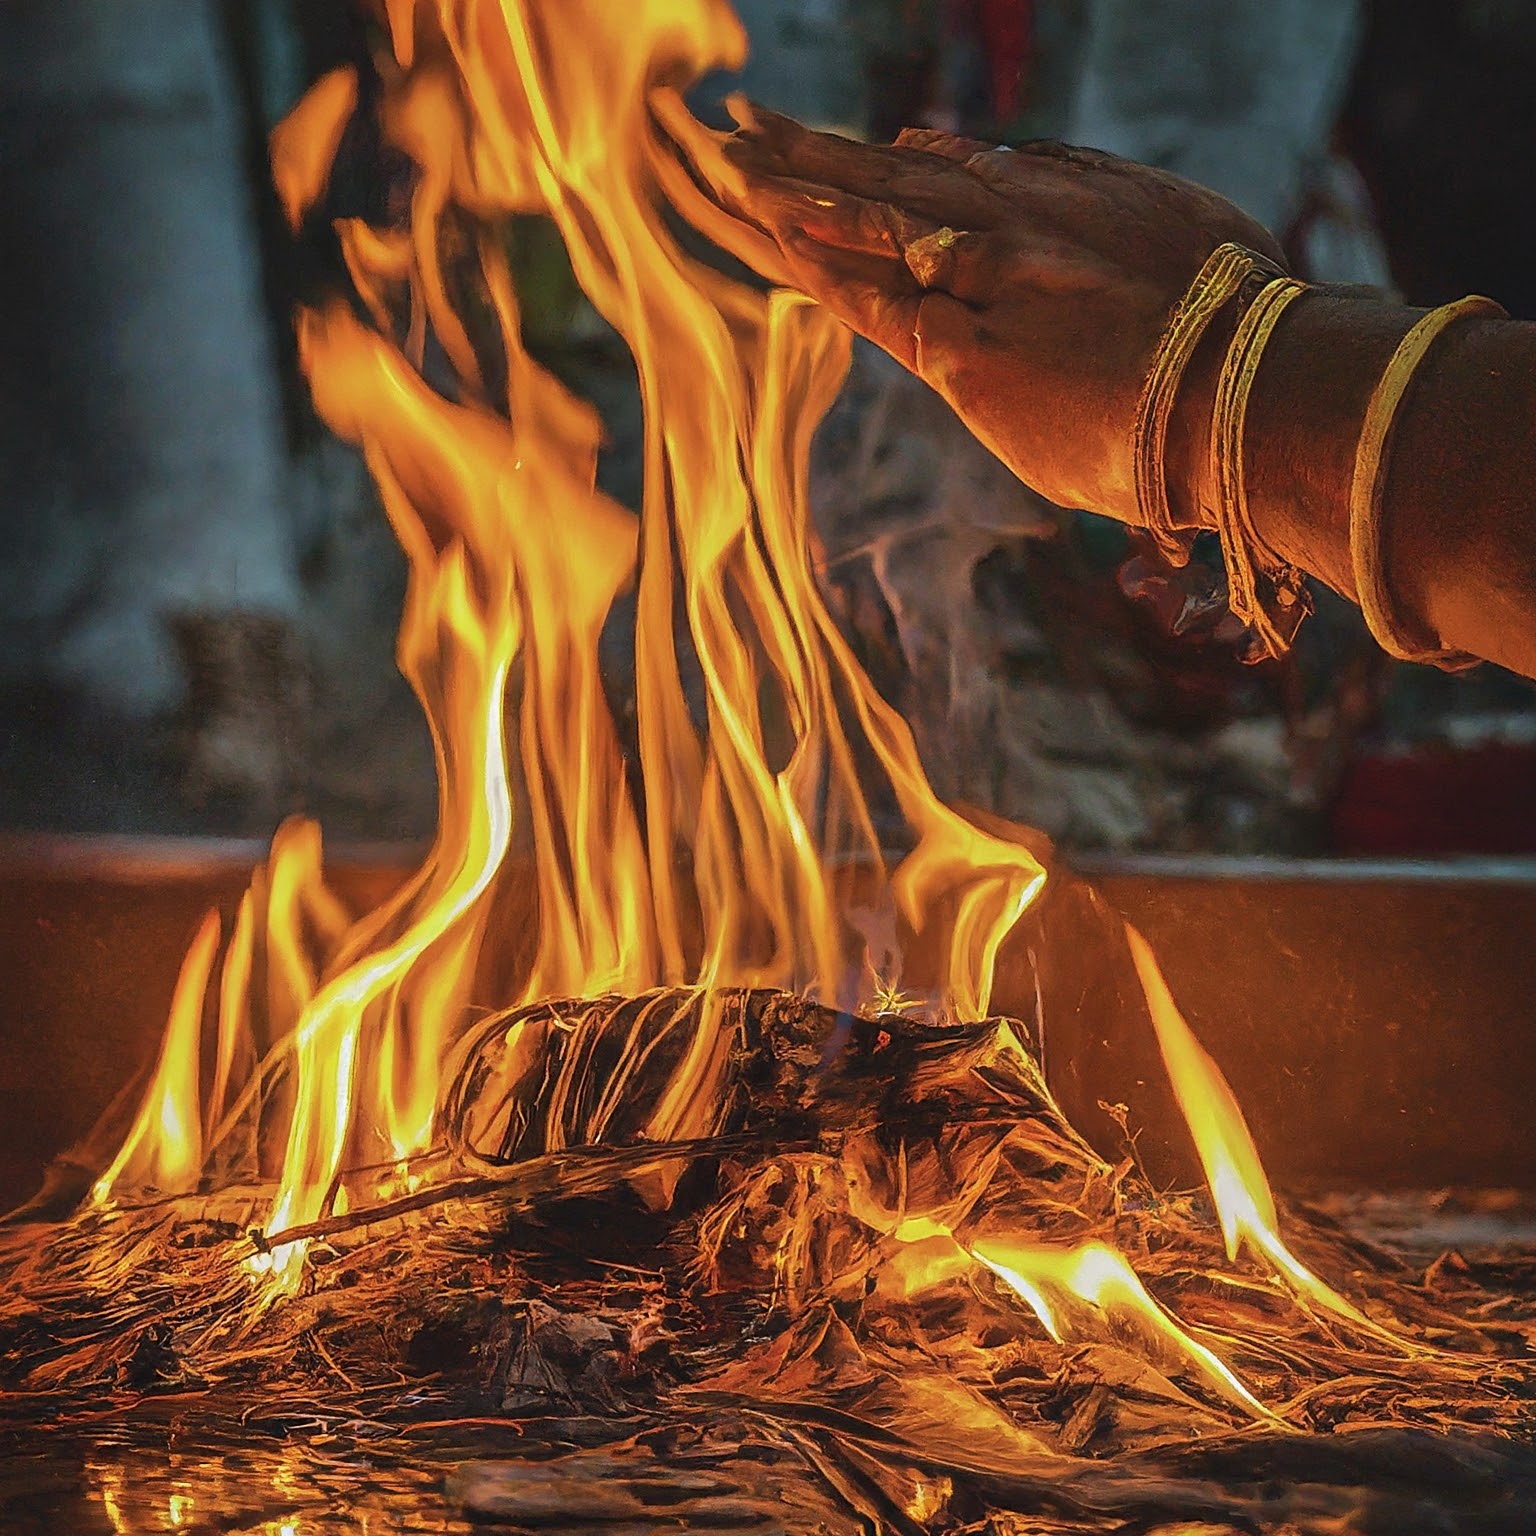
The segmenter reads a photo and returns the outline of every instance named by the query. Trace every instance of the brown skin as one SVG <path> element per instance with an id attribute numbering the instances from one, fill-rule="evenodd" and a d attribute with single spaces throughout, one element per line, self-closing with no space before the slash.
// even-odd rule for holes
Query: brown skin
<path id="1" fill-rule="evenodd" d="M 1018 477 L 1053 500 L 1137 522 L 1130 444 L 1138 397 L 1170 312 L 1215 245 L 1233 240 L 1280 261 L 1273 239 L 1226 200 L 1185 180 L 1095 152 L 1039 143 L 1008 151 L 944 134 L 909 130 L 892 146 L 869 146 L 815 132 L 756 108 L 741 113 L 742 130 L 723 140 L 662 114 L 719 205 L 706 231 L 777 281 L 807 293 L 931 384 Z M 1536 677 L 1536 542 L 1526 510 L 1536 477 L 1536 326 L 1481 319 L 1461 321 L 1439 340 L 1408 392 L 1395 431 L 1384 503 L 1389 579 L 1403 618 L 1428 647 L 1443 643 Z M 1420 310 L 1318 290 L 1291 307 L 1272 339 L 1249 406 L 1248 491 L 1258 531 L 1274 549 L 1352 598 L 1347 501 L 1356 443 L 1371 390 Z M 1237 315 L 1219 314 L 1185 377 L 1169 433 L 1169 500 L 1186 526 L 1209 523 L 1206 456 L 1214 381 Z"/>

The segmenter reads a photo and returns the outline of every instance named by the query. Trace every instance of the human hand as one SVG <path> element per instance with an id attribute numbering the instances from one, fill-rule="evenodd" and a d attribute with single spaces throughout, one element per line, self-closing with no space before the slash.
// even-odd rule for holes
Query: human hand
<path id="1" fill-rule="evenodd" d="M 1171 312 L 1216 245 L 1236 241 L 1281 263 L 1280 251 L 1267 231 L 1218 195 L 1175 176 L 1090 150 L 1037 142 L 1012 151 L 933 131 L 906 130 L 893 146 L 869 146 L 806 128 L 754 106 L 738 110 L 739 132 L 720 139 L 667 112 L 666 124 L 731 219 L 712 219 L 707 232 L 774 281 L 798 288 L 895 357 L 945 397 L 975 435 L 1028 484 L 1055 502 L 1138 521 L 1131 440 L 1140 393 Z M 1170 438 L 1170 464 L 1203 465 L 1203 445 Z M 1199 499 L 1174 486 L 1175 509 Z"/>

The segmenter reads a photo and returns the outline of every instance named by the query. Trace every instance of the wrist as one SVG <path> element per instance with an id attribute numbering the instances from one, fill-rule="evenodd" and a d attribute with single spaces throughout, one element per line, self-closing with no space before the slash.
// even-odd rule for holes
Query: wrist
<path id="1" fill-rule="evenodd" d="M 1350 494 L 1360 437 L 1371 396 L 1401 342 L 1423 313 L 1384 300 L 1317 287 L 1296 303 L 1279 326 L 1254 386 L 1247 441 L 1251 508 L 1257 533 L 1278 554 L 1316 576 L 1345 596 L 1357 601 L 1350 551 Z"/>
<path id="2" fill-rule="evenodd" d="M 1248 501 L 1256 533 L 1279 557 L 1317 576 L 1347 596 L 1355 596 L 1348 544 L 1349 496 L 1358 439 L 1371 393 L 1398 345 L 1420 313 L 1374 298 L 1318 287 L 1306 291 L 1283 315 L 1266 349 L 1253 388 L 1244 436 Z M 1216 488 L 1209 483 L 1209 450 L 1216 383 L 1243 309 L 1241 301 L 1233 301 L 1214 322 L 1189 365 L 1170 423 L 1167 452 L 1170 502 L 1182 526 L 1211 528 Z"/>
<path id="3" fill-rule="evenodd" d="M 1228 302 L 1212 320 L 1184 372 L 1169 422 L 1164 461 L 1169 504 L 1178 527 L 1207 530 L 1214 527 L 1215 488 L 1209 482 L 1209 453 L 1217 382 L 1242 312 L 1244 294 Z"/>
<path id="4" fill-rule="evenodd" d="M 1440 334 L 1410 383 L 1390 443 L 1384 480 L 1385 576 L 1397 609 L 1416 629 L 1444 646 L 1474 654 L 1536 677 L 1536 541 L 1530 537 L 1530 472 L 1536 433 L 1536 327 L 1509 319 L 1470 315 Z"/>

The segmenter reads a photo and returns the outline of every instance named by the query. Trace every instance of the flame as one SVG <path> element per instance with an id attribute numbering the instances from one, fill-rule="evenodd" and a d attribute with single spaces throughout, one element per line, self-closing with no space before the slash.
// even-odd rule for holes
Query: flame
<path id="1" fill-rule="evenodd" d="M 203 1142 L 198 1112 L 203 1008 L 222 932 L 218 911 L 207 912 L 182 962 L 158 1058 L 143 1103 L 115 1159 L 94 1186 L 93 1195 L 98 1202 L 105 1201 L 120 1181 L 166 1193 L 183 1193 L 195 1187 L 201 1171 Z"/>
<path id="2" fill-rule="evenodd" d="M 1026 1301 L 1052 1339 L 1065 1346 L 1129 1337 L 1137 1352 L 1155 1363 L 1186 1370 L 1221 1396 L 1262 1420 L 1275 1422 L 1275 1418 L 1210 1349 L 1191 1337 L 1149 1293 L 1122 1254 L 1102 1242 L 1092 1241 L 1071 1249 L 992 1238 L 975 1241 L 969 1252 Z"/>
<path id="3" fill-rule="evenodd" d="M 1000 943 L 1043 885 L 1044 871 L 1027 851 L 978 830 L 933 797 L 905 722 L 877 695 L 824 607 L 805 506 L 809 436 L 842 382 L 848 337 L 829 317 L 790 293 L 759 294 L 701 264 L 676 243 L 664 210 L 678 167 L 652 113 L 679 114 L 678 98 L 655 88 L 743 62 L 745 39 L 728 7 L 713 0 L 488 4 L 423 0 L 387 8 L 394 61 L 382 60 L 381 128 L 416 168 L 407 219 L 387 230 L 343 220 L 337 235 L 372 328 L 339 303 L 299 316 L 300 354 L 321 416 L 362 450 L 412 571 L 397 654 L 432 727 L 440 790 L 438 839 L 421 871 L 389 906 L 327 942 L 328 974 L 312 967 L 318 835 L 290 828 L 273 848 L 265 940 L 280 999 L 271 1012 L 293 1091 L 269 1236 L 318 1220 L 349 1194 L 347 1168 L 405 1161 L 431 1147 L 442 1068 L 464 1023 L 477 977 L 512 960 L 483 953 L 499 887 L 531 877 L 538 919 L 502 1004 L 675 985 L 788 987 L 833 1000 L 862 969 L 847 867 L 886 870 L 865 778 L 881 781 L 912 829 L 908 857 L 871 888 L 910 934 L 948 927 L 929 989 L 963 1020 L 986 1014 Z M 551 219 L 589 301 L 630 347 L 645 404 L 647 485 L 638 517 L 595 487 L 601 423 L 526 350 L 514 281 L 493 220 L 517 212 Z M 322 194 L 358 85 L 346 73 L 323 79 L 274 137 L 274 173 L 295 224 Z M 707 1134 L 717 1119 L 730 1042 L 716 1009 L 693 1009 L 686 1062 L 646 1127 L 657 1140 Z M 636 747 L 625 756 L 598 665 L 599 640 L 624 592 L 634 592 Z M 481 221 L 467 258 L 499 337 L 500 393 L 454 302 L 464 280 L 463 209 Z M 430 386 L 421 370 L 429 331 L 459 377 L 455 399 Z M 292 1280 L 301 1246 L 279 1244 L 263 1266 Z M 232 1016 L 243 959 L 231 959 L 221 1017 Z M 234 1047 L 221 1032 L 219 1088 L 228 1082 Z"/>
<path id="4" fill-rule="evenodd" d="M 1133 926 L 1126 924 L 1126 937 L 1147 1002 L 1166 1070 L 1195 1145 L 1218 1216 L 1229 1260 L 1234 1260 L 1245 1246 L 1269 1264 L 1300 1298 L 1370 1334 L 1401 1347 L 1401 1340 L 1367 1317 L 1297 1259 L 1279 1236 L 1275 1201 L 1244 1116 L 1220 1069 L 1194 1036 L 1173 999 L 1149 944 Z"/>
<path id="5" fill-rule="evenodd" d="M 305 211 L 322 194 L 343 135 L 358 103 L 358 81 L 355 69 L 342 66 L 316 81 L 299 105 L 274 132 L 269 145 L 273 176 L 288 224 L 297 231 Z"/>
<path id="6" fill-rule="evenodd" d="M 371 104 L 384 141 L 413 167 L 404 216 L 386 228 L 341 219 L 335 233 L 357 295 L 298 315 L 299 353 L 320 415 L 364 456 L 411 571 L 396 655 L 431 728 L 439 792 L 437 836 L 420 869 L 393 897 L 355 921 L 325 884 L 319 828 L 286 822 L 238 910 L 223 958 L 209 1091 L 200 1093 L 202 1019 L 222 931 L 211 913 L 187 954 L 147 1099 L 94 1200 L 192 1189 L 212 1165 L 275 1177 L 265 1250 L 249 1267 L 279 1295 L 300 1283 L 307 1225 L 418 1186 L 437 1141 L 446 1070 L 474 1018 L 545 1000 L 692 987 L 700 1002 L 655 1025 L 681 1063 L 642 1127 L 657 1142 L 712 1134 L 719 1122 L 735 1036 L 715 993 L 733 987 L 789 988 L 830 1003 L 874 982 L 888 1002 L 909 986 L 959 1022 L 987 1017 L 1001 945 L 1044 886 L 1046 872 L 1026 848 L 969 822 L 934 796 L 908 727 L 864 673 L 823 602 L 806 502 L 810 437 L 839 389 L 848 359 L 848 333 L 802 297 L 747 287 L 694 257 L 674 235 L 673 206 L 708 230 L 723 216 L 696 195 L 660 122 L 707 158 L 709 136 L 688 118 L 679 90 L 709 69 L 741 66 L 746 38 L 723 0 L 386 0 L 389 48 Z M 1116 1251 L 1097 1240 L 1066 1248 L 995 1236 L 960 1245 L 936 1212 L 910 1211 L 886 1224 L 914 1287 L 983 1265 L 1012 1288 L 1059 1343 L 1114 1339 L 1193 1377 L 1249 1414 L 1266 1412 L 1225 1364 L 1181 1327 Z M 534 214 L 557 229 L 585 298 L 630 350 L 644 408 L 645 494 L 634 511 L 597 488 L 602 423 L 528 351 L 505 236 L 507 220 Z M 1356 1326 L 1375 1326 L 1296 1261 L 1277 1236 L 1274 1201 L 1230 1091 L 1177 1012 L 1144 941 L 1129 937 L 1168 1068 L 1209 1179 L 1230 1258 L 1249 1245 L 1309 1302 Z M 272 140 L 280 199 L 295 226 L 315 210 L 361 95 L 353 73 L 322 79 Z M 512 1021 L 497 1059 L 504 1099 L 564 1090 L 540 1056 L 559 1021 L 536 1029 Z M 621 733 L 598 658 L 622 605 L 632 603 L 635 729 Z M 904 974 L 890 974 L 859 936 L 880 933 L 908 956 Z"/>
<path id="7" fill-rule="evenodd" d="M 929 1216 L 905 1218 L 888 1231 L 897 1246 L 881 1275 L 881 1286 L 904 1298 L 956 1279 L 979 1265 L 994 1274 L 1029 1307 L 1052 1340 L 1067 1347 L 1108 1342 L 1170 1373 L 1189 1376 L 1254 1418 L 1275 1425 L 1280 1422 L 1211 1349 L 1197 1341 L 1149 1291 L 1123 1255 L 1102 1241 L 1092 1240 L 1073 1246 L 1028 1241 L 1004 1232 L 959 1239 L 948 1225 Z"/>

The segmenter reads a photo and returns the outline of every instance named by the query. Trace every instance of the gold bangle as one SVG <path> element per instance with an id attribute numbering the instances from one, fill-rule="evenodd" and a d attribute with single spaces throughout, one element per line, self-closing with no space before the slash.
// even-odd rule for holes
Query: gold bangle
<path id="1" fill-rule="evenodd" d="M 1493 300 L 1479 296 L 1469 296 L 1432 311 L 1421 318 L 1402 340 L 1370 397 L 1359 438 L 1350 492 L 1349 535 L 1351 561 L 1358 600 L 1369 630 L 1382 649 L 1397 659 L 1432 663 L 1453 671 L 1475 664 L 1476 658 L 1437 646 L 1424 646 L 1414 639 L 1395 607 L 1385 574 L 1382 506 L 1388 451 L 1401 403 L 1415 374 L 1436 338 L 1459 318 L 1476 313 L 1507 319 L 1507 312 Z"/>
<path id="2" fill-rule="evenodd" d="M 1309 607 L 1300 570 L 1281 559 L 1259 536 L 1250 515 L 1246 491 L 1244 440 L 1249 399 L 1264 352 L 1283 313 L 1308 287 L 1292 278 L 1280 277 L 1268 282 L 1243 314 L 1222 365 L 1214 397 L 1209 452 L 1209 476 L 1216 489 L 1215 521 L 1228 576 L 1229 604 L 1233 615 L 1253 632 L 1250 659 L 1257 660 L 1282 656 Z"/>
<path id="3" fill-rule="evenodd" d="M 1226 243 L 1214 249 L 1172 313 L 1160 340 L 1138 404 L 1132 444 L 1137 501 L 1141 521 L 1164 555 L 1175 565 L 1184 565 L 1188 558 L 1188 537 L 1175 528 L 1167 493 L 1165 458 L 1167 431 L 1180 382 L 1199 343 L 1216 312 L 1236 294 L 1241 284 L 1262 258 L 1238 244 Z"/>

